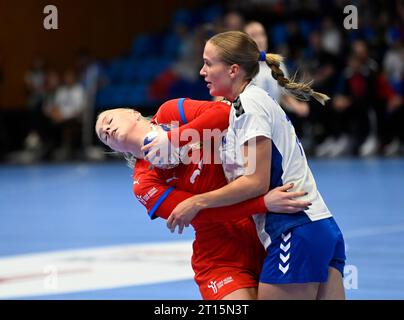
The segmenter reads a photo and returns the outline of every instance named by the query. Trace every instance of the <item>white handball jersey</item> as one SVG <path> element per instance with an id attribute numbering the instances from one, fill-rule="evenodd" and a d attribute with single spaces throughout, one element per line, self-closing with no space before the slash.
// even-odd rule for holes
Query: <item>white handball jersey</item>
<path id="1" fill-rule="evenodd" d="M 265 61 L 259 61 L 259 71 L 254 80 L 255 85 L 261 88 L 265 91 L 279 103 L 282 94 L 283 88 L 279 86 L 278 82 L 272 77 L 271 70 Z M 283 72 L 286 78 L 288 77 L 288 73 L 285 66 L 282 62 L 280 68 Z"/>
<path id="2" fill-rule="evenodd" d="M 262 89 L 256 86 L 253 80 L 233 103 L 230 114 L 228 131 L 222 140 L 221 154 L 224 171 L 228 182 L 232 181 L 244 174 L 242 148 L 244 143 L 254 141 L 254 137 L 263 136 L 272 140 L 272 159 L 266 159 L 271 162 L 270 183 L 270 189 L 289 183 L 294 183 L 293 191 L 305 191 L 309 194 L 298 200 L 309 200 L 312 204 L 309 209 L 295 214 L 278 214 L 270 212 L 266 214 L 255 215 L 254 218 L 259 236 L 265 248 L 271 243 L 271 238 L 275 238 L 292 227 L 318 220 L 327 218 L 332 216 L 317 189 L 316 183 L 307 162 L 306 156 L 290 120 L 277 102 Z"/>

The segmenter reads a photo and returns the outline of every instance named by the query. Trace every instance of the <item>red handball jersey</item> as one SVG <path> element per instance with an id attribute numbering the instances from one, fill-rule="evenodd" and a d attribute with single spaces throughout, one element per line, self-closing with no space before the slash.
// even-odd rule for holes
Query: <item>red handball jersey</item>
<path id="1" fill-rule="evenodd" d="M 193 246 L 192 266 L 195 273 L 195 279 L 200 288 L 202 296 L 206 299 L 219 299 L 225 295 L 239 288 L 257 286 L 259 273 L 266 253 L 257 236 L 255 225 L 250 216 L 255 213 L 266 213 L 263 197 L 259 197 L 231 206 L 201 210 L 191 222 L 195 230 L 195 239 Z M 153 219 L 157 217 L 167 219 L 178 203 L 196 194 L 211 191 L 224 186 L 227 182 L 225 178 L 221 164 L 205 164 L 201 161 L 185 165 L 181 164 L 172 169 L 164 170 L 153 168 L 146 160 L 137 160 L 134 170 L 134 182 L 133 189 L 136 197 L 147 209 L 149 216 Z M 159 124 L 169 124 L 173 121 L 179 121 L 180 127 L 172 129 L 171 135 L 180 134 L 185 128 L 193 128 L 202 134 L 203 129 L 210 128 L 227 129 L 230 108 L 227 104 L 220 102 L 211 102 L 186 99 L 174 99 L 163 104 L 152 121 Z M 202 149 L 199 157 L 203 158 Z"/>

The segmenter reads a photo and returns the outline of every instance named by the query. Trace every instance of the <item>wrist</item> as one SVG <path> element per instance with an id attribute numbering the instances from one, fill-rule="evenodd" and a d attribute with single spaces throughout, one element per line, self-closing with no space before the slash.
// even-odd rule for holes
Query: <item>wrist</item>
<path id="1" fill-rule="evenodd" d="M 270 211 L 270 206 L 269 202 L 265 201 L 265 197 L 263 196 L 262 196 L 257 199 L 258 211 L 259 212 L 265 212 Z"/>
<path id="2" fill-rule="evenodd" d="M 194 206 L 198 208 L 200 210 L 204 209 L 208 207 L 208 203 L 206 198 L 201 195 L 196 195 L 192 198 Z"/>

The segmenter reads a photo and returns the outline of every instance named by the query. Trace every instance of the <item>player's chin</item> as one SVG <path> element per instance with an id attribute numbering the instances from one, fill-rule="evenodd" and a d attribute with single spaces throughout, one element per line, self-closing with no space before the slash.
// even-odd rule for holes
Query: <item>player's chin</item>
<path id="1" fill-rule="evenodd" d="M 224 94 L 223 90 L 218 90 L 221 88 L 214 87 L 212 86 L 209 91 L 210 95 L 214 97 L 220 97 L 224 96 Z"/>
<path id="2" fill-rule="evenodd" d="M 210 95 L 213 96 L 219 96 L 218 92 L 214 87 L 210 87 L 209 92 Z"/>
<path id="3" fill-rule="evenodd" d="M 119 152 L 130 152 L 131 148 L 131 143 L 128 138 L 127 135 L 123 134 L 119 134 L 116 138 L 116 144 Z"/>

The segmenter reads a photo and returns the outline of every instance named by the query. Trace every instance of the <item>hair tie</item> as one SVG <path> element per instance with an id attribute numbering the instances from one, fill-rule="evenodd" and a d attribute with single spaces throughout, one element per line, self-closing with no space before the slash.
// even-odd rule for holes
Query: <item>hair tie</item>
<path id="1" fill-rule="evenodd" d="M 266 52 L 264 51 L 260 51 L 259 54 L 259 61 L 266 61 Z"/>

